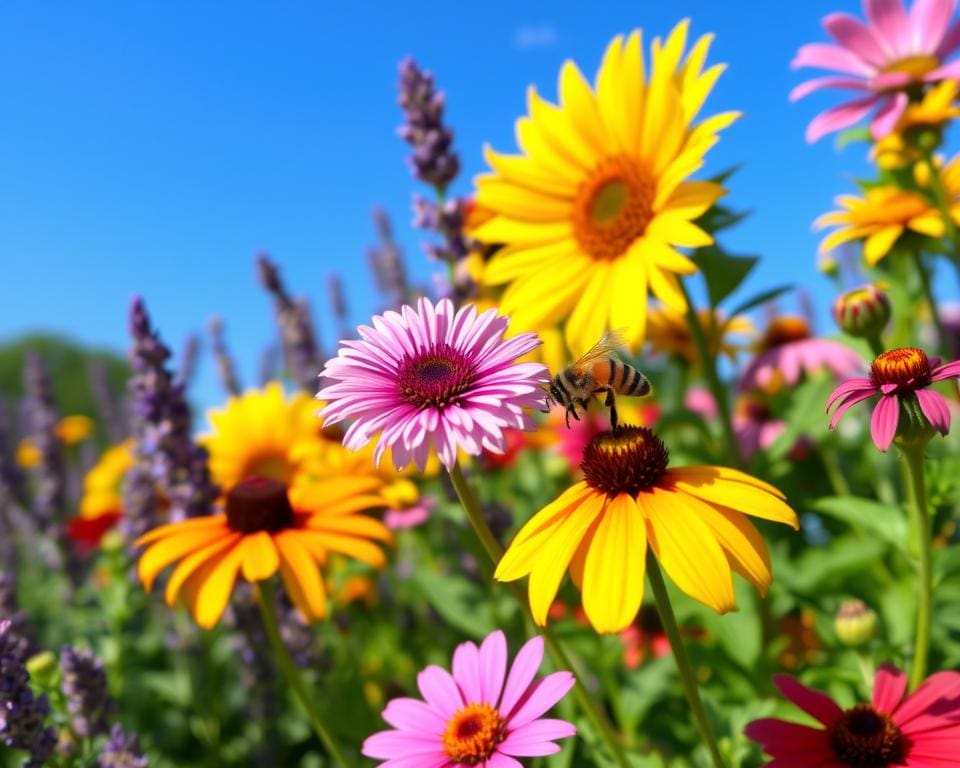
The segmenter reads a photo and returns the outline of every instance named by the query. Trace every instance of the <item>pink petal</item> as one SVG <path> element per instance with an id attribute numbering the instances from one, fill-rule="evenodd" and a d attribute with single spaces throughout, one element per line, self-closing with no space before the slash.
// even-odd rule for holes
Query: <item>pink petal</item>
<path id="1" fill-rule="evenodd" d="M 826 409 L 828 412 L 834 402 L 844 395 L 848 394 L 854 391 L 871 388 L 873 385 L 869 378 L 863 377 L 856 377 L 843 382 L 835 388 L 829 397 L 827 403 Z"/>
<path id="2" fill-rule="evenodd" d="M 830 747 L 826 730 L 772 718 L 764 718 L 749 723 L 744 730 L 746 737 L 764 746 L 764 751 L 773 757 L 784 755 L 794 755 L 809 760 L 812 756 L 808 754 L 813 751 L 817 756 L 830 754 Z"/>
<path id="3" fill-rule="evenodd" d="M 865 0 L 865 9 L 870 26 L 881 45 L 893 56 L 897 56 L 909 53 L 911 42 L 911 25 L 905 12 L 902 0 Z"/>
<path id="4" fill-rule="evenodd" d="M 917 733 L 913 735 L 910 753 L 910 766 L 916 765 L 915 760 L 920 759 L 931 760 L 939 768 L 948 760 L 957 761 L 947 756 L 960 754 L 960 727 L 950 727 L 921 733 Z"/>
<path id="5" fill-rule="evenodd" d="M 528 688 L 526 695 L 514 712 L 508 718 L 509 727 L 518 728 L 537 719 L 555 705 L 575 685 L 575 678 L 570 672 L 563 671 L 553 673 L 541 679 Z"/>
<path id="6" fill-rule="evenodd" d="M 945 435 L 949 432 L 951 417 L 946 400 L 941 394 L 933 390 L 922 388 L 914 391 L 922 412 L 929 422 L 941 435 Z"/>
<path id="7" fill-rule="evenodd" d="M 848 767 L 836 760 L 832 753 L 828 755 L 823 755 L 809 756 L 805 755 L 795 756 L 782 756 L 764 764 L 764 768 L 846 768 Z"/>
<path id="8" fill-rule="evenodd" d="M 867 390 L 851 394 L 847 398 L 842 401 L 833 415 L 829 424 L 829 429 L 834 430 L 845 411 L 854 405 L 875 395 L 877 393 L 873 390 Z"/>
<path id="9" fill-rule="evenodd" d="M 900 92 L 889 98 L 881 107 L 873 119 L 871 126 L 872 136 L 877 140 L 881 139 L 893 131 L 897 123 L 905 111 L 909 102 L 909 98 L 906 93 Z"/>
<path id="10" fill-rule="evenodd" d="M 481 700 L 494 706 L 498 704 L 505 680 L 508 653 L 506 639 L 503 631 L 497 630 L 486 637 L 480 648 Z"/>
<path id="11" fill-rule="evenodd" d="M 822 43 L 812 43 L 801 46 L 791 64 L 791 68 L 811 67 L 828 70 L 833 70 L 849 74 L 865 76 L 872 76 L 876 70 L 854 54 L 846 49 L 835 45 Z"/>
<path id="12" fill-rule="evenodd" d="M 823 25 L 831 36 L 842 46 L 864 61 L 878 68 L 883 67 L 886 63 L 886 56 L 871 30 L 855 17 L 845 13 L 832 13 L 824 18 Z"/>
<path id="13" fill-rule="evenodd" d="M 487 703 L 492 705 L 496 703 L 481 698 L 481 679 L 479 649 L 473 642 L 466 642 L 457 646 L 454 652 L 452 668 L 453 676 L 466 703 Z"/>
<path id="14" fill-rule="evenodd" d="M 921 732 L 926 728 L 917 728 L 917 719 L 924 715 L 935 717 L 940 727 L 957 722 L 956 718 L 960 715 L 960 672 L 947 671 L 937 673 L 931 676 L 892 713 L 894 722 L 906 733 L 911 735 Z M 944 714 L 949 717 L 936 717 Z M 929 721 L 924 725 L 930 725 Z"/>
<path id="15" fill-rule="evenodd" d="M 913 47 L 916 52 L 928 52 L 935 51 L 941 43 L 947 31 L 956 6 L 956 0 L 915 0 L 909 14 L 913 33 Z"/>
<path id="16" fill-rule="evenodd" d="M 785 697 L 823 724 L 829 727 L 842 715 L 842 710 L 830 697 L 823 693 L 807 687 L 791 676 L 781 674 L 773 677 L 773 682 Z"/>
<path id="17" fill-rule="evenodd" d="M 430 665 L 420 672 L 417 679 L 419 688 L 425 700 L 441 717 L 448 719 L 466 704 L 454 679 L 447 670 L 435 665 Z"/>
<path id="18" fill-rule="evenodd" d="M 960 377 L 960 361 L 955 361 L 934 368 L 931 377 L 933 381 L 938 381 L 956 377 Z"/>
<path id="19" fill-rule="evenodd" d="M 390 701 L 382 713 L 383 719 L 393 727 L 403 731 L 416 732 L 423 735 L 430 734 L 442 734 L 446 728 L 447 720 L 442 717 L 432 708 L 427 704 L 417 699 L 409 698 L 398 698 Z"/>
<path id="20" fill-rule="evenodd" d="M 523 768 L 522 764 L 514 758 L 497 751 L 486 761 L 483 768 Z M 455 768 L 461 768 L 458 764 Z M 467 766 L 463 766 L 462 768 L 468 768 Z"/>
<path id="21" fill-rule="evenodd" d="M 882 452 L 886 452 L 889 448 L 896 433 L 899 417 L 899 401 L 895 395 L 885 395 L 880 398 L 873 411 L 871 418 L 871 436 L 876 447 Z"/>
<path id="22" fill-rule="evenodd" d="M 444 752 L 437 755 L 426 755 L 420 754 L 399 756 L 380 764 L 379 768 L 447 768 L 451 765 L 449 757 Z"/>
<path id="23" fill-rule="evenodd" d="M 878 96 L 871 96 L 866 98 L 851 101 L 828 110 L 820 114 L 809 124 L 806 134 L 806 139 L 809 143 L 813 143 L 829 133 L 842 130 L 853 125 L 866 116 L 877 102 Z"/>
<path id="24" fill-rule="evenodd" d="M 939 46 L 934 54 L 938 59 L 943 60 L 952 54 L 960 45 L 960 19 L 950 26 Z"/>
<path id="25" fill-rule="evenodd" d="M 386 759 L 409 755 L 422 755 L 437 754 L 443 751 L 442 743 L 438 737 L 431 737 L 404 731 L 383 731 L 372 735 L 365 740 L 361 752 L 368 757 Z"/>
<path id="26" fill-rule="evenodd" d="M 560 747 L 552 741 L 576 735 L 576 729 L 574 725 L 565 721 L 556 719 L 539 719 L 509 733 L 504 741 L 497 748 L 506 754 L 521 757 L 531 757 L 549 755 L 560 751 Z"/>
<path id="27" fill-rule="evenodd" d="M 523 697 L 538 671 L 543 659 L 543 638 L 538 636 L 525 643 L 515 657 L 513 664 L 506 681 L 499 709 L 504 718 L 509 718 L 513 710 Z"/>
<path id="28" fill-rule="evenodd" d="M 872 700 L 873 706 L 882 712 L 892 713 L 901 701 L 908 685 L 908 678 L 906 674 L 890 663 L 886 663 L 878 669 L 875 678 Z"/>
<path id="29" fill-rule="evenodd" d="M 828 76 L 829 77 L 816 78 L 802 83 L 793 88 L 789 95 L 789 100 L 792 102 L 803 98 L 811 93 L 824 88 L 835 88 L 866 91 L 868 87 L 864 81 L 848 78 Z"/>

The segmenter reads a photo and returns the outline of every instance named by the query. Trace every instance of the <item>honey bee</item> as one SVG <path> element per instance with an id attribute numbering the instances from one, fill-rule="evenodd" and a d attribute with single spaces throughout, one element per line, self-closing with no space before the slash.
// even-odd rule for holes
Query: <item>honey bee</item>
<path id="1" fill-rule="evenodd" d="M 575 362 L 555 375 L 547 387 L 549 405 L 550 401 L 566 407 L 566 426 L 570 427 L 570 416 L 579 421 L 578 407 L 586 412 L 591 396 L 606 393 L 604 405 L 610 409 L 611 428 L 616 428 L 618 424 L 616 405 L 616 395 L 633 396 L 644 396 L 651 393 L 652 387 L 646 376 L 632 366 L 617 359 L 614 352 L 627 344 L 619 332 L 613 331 L 607 333 L 589 350 Z"/>

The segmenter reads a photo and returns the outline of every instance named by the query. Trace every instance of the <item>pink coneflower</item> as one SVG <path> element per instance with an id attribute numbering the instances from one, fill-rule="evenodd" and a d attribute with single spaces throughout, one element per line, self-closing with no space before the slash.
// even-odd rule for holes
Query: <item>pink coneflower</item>
<path id="1" fill-rule="evenodd" d="M 774 677 L 774 682 L 783 695 L 822 724 L 824 728 L 811 727 L 777 719 L 762 719 L 751 722 L 744 730 L 748 738 L 763 745 L 764 751 L 774 759 L 764 765 L 779 768 L 888 768 L 943 768 L 960 764 L 956 747 L 960 740 L 960 672 L 941 672 L 933 675 L 912 694 L 905 697 L 908 677 L 894 666 L 886 664 L 877 671 L 871 703 L 857 705 L 844 711 L 826 694 L 806 687 L 791 676 L 781 675 Z"/>
<path id="2" fill-rule="evenodd" d="M 950 426 L 950 414 L 946 400 L 941 394 L 929 388 L 932 382 L 960 377 L 960 361 L 940 365 L 939 358 L 929 359 L 923 350 L 913 347 L 890 350 L 879 355 L 871 365 L 869 377 L 858 377 L 845 381 L 833 391 L 827 403 L 827 411 L 837 404 L 829 428 L 834 428 L 845 411 L 855 404 L 874 396 L 880 396 L 871 416 L 871 435 L 878 450 L 887 451 L 895 436 L 899 425 L 901 404 L 918 403 L 923 418 L 942 435 L 946 435 Z"/>
<path id="3" fill-rule="evenodd" d="M 556 672 L 534 682 L 543 657 L 543 640 L 538 636 L 522 646 L 507 676 L 507 642 L 501 630 L 487 636 L 479 648 L 472 641 L 461 644 L 454 653 L 452 675 L 439 666 L 429 666 L 418 675 L 418 685 L 424 701 L 400 697 L 389 702 L 381 715 L 395 730 L 379 732 L 366 739 L 362 751 L 365 756 L 383 760 L 383 768 L 519 768 L 520 763 L 513 758 L 551 755 L 561 750 L 554 740 L 575 735 L 576 727 L 565 721 L 540 717 L 563 698 L 575 682 L 570 672 Z"/>
<path id="4" fill-rule="evenodd" d="M 741 455 L 748 462 L 758 450 L 765 450 L 771 446 L 786 429 L 785 421 L 774 417 L 768 405 L 760 398 L 749 395 L 743 395 L 737 401 L 733 418 L 733 426 L 740 448 Z"/>
<path id="5" fill-rule="evenodd" d="M 513 362 L 541 343 L 535 334 L 525 332 L 504 341 L 508 320 L 492 309 L 479 314 L 473 304 L 456 311 L 448 298 L 435 304 L 422 297 L 415 308 L 405 304 L 400 313 L 390 311 L 374 317 L 371 325 L 357 328 L 361 339 L 341 341 L 337 358 L 328 360 L 320 376 L 332 382 L 322 388 L 317 397 L 327 403 L 319 413 L 327 425 L 347 419 L 354 420 L 344 436 L 344 446 L 357 451 L 380 432 L 374 458 L 378 465 L 386 448 L 391 448 L 393 463 L 399 470 L 413 460 L 422 471 L 432 446 L 447 469 L 453 468 L 459 449 L 476 456 L 485 450 L 502 453 L 505 449 L 505 428 L 532 429 L 533 422 L 523 409 L 544 409 L 546 396 L 541 386 L 550 379 L 544 365 Z"/>
<path id="6" fill-rule="evenodd" d="M 799 84 L 790 94 L 791 100 L 797 100 L 821 88 L 837 88 L 861 92 L 859 97 L 821 113 L 808 126 L 806 137 L 810 143 L 829 133 L 850 127 L 876 108 L 871 127 L 873 137 L 878 140 L 891 132 L 910 101 L 908 91 L 922 85 L 960 76 L 960 60 L 945 65 L 943 61 L 960 46 L 960 25 L 951 23 L 957 0 L 915 0 L 908 15 L 901 0 L 863 0 L 867 24 L 847 13 L 832 13 L 822 19 L 825 29 L 839 45 L 816 43 L 801 46 L 792 64 L 792 68 L 811 67 L 839 72 L 844 76 L 821 77 Z"/>
<path id="7" fill-rule="evenodd" d="M 771 321 L 760 344 L 757 356 L 750 362 L 741 377 L 739 387 L 742 392 L 757 388 L 767 391 L 778 391 L 782 385 L 795 385 L 804 373 L 814 373 L 826 368 L 839 378 L 850 376 L 862 370 L 862 362 L 856 352 L 837 341 L 812 337 L 808 322 L 799 316 L 779 316 Z"/>

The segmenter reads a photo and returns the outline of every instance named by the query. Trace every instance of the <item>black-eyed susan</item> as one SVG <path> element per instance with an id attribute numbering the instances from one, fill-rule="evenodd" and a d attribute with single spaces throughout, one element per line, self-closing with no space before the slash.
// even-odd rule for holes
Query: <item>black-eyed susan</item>
<path id="1" fill-rule="evenodd" d="M 620 632 L 632 622 L 641 604 L 647 551 L 651 550 L 673 581 L 684 592 L 722 614 L 736 607 L 731 572 L 736 571 L 765 595 L 772 578 L 770 562 L 764 541 L 745 514 L 798 527 L 797 517 L 776 487 L 731 468 L 707 466 L 668 467 L 668 450 L 657 436 L 644 427 L 625 426 L 596 436 L 584 449 L 582 466 L 585 477 L 536 514 L 519 532 L 496 568 L 496 579 L 509 582 L 529 574 L 529 600 L 535 622 L 543 624 L 566 571 L 583 594 L 583 607 L 593 627 L 601 633 Z"/>
<path id="2" fill-rule="evenodd" d="M 128 440 L 108 448 L 86 474 L 83 481 L 83 494 L 80 501 L 79 514 L 70 521 L 70 536 L 74 539 L 90 546 L 96 546 L 100 542 L 102 535 L 123 516 L 123 484 L 126 473 L 135 463 L 132 440 Z"/>
<path id="3" fill-rule="evenodd" d="M 693 122 L 725 66 L 704 67 L 712 35 L 701 36 L 684 59 L 689 24 L 684 20 L 664 40 L 654 39 L 648 74 L 639 30 L 609 43 L 593 90 L 573 62 L 565 62 L 559 75 L 560 105 L 545 102 L 532 87 L 528 93 L 528 115 L 517 121 L 517 138 L 523 154 L 509 157 L 487 149 L 486 158 L 493 172 L 476 179 L 476 204 L 490 215 L 470 232 L 479 242 L 504 244 L 487 265 L 483 278 L 488 285 L 507 284 L 500 307 L 520 329 L 541 330 L 565 321 L 565 341 L 576 356 L 592 345 L 609 328 L 622 328 L 635 346 L 644 340 L 648 290 L 679 312 L 686 304 L 676 276 L 696 272 L 695 264 L 676 249 L 711 244 L 711 237 L 693 222 L 725 192 L 715 183 L 687 179 L 702 166 L 707 150 L 717 142 L 717 133 L 735 120 L 739 113 L 727 112 Z"/>
<path id="4" fill-rule="evenodd" d="M 378 491 L 382 484 L 377 477 L 346 477 L 326 480 L 291 489 L 271 478 L 248 477 L 226 491 L 223 514 L 194 518 L 158 527 L 138 539 L 135 545 L 147 547 L 138 561 L 138 574 L 146 591 L 150 591 L 160 571 L 177 562 L 165 588 L 165 600 L 172 607 L 181 597 L 199 625 L 207 629 L 219 622 L 239 575 L 251 583 L 269 579 L 279 571 L 288 594 L 306 620 L 315 621 L 326 615 L 326 592 L 320 568 L 334 552 L 380 568 L 385 561 L 383 550 L 376 542 L 390 542 L 391 534 L 381 522 L 361 512 L 386 506 Z"/>

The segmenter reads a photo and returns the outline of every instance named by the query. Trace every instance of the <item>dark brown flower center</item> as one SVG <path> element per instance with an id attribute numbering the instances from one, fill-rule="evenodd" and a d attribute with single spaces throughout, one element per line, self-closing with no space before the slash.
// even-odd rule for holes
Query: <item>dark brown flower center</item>
<path id="1" fill-rule="evenodd" d="M 761 345 L 762 349 L 766 350 L 781 346 L 785 344 L 810 338 L 811 334 L 809 324 L 803 317 L 787 315 L 778 317 L 771 321 L 764 335 Z"/>
<path id="2" fill-rule="evenodd" d="M 603 432 L 595 436 L 584 449 L 581 466 L 586 480 L 590 486 L 612 498 L 621 493 L 626 493 L 632 496 L 655 485 L 665 473 L 668 465 L 668 452 L 662 441 L 650 430 L 644 427 L 624 425 L 614 430 Z"/>
<path id="3" fill-rule="evenodd" d="M 405 357 L 401 362 L 397 374 L 397 388 L 403 400 L 421 409 L 431 407 L 442 408 L 456 403 L 462 394 L 470 388 L 475 378 L 475 368 L 465 355 L 446 343 L 442 343 L 418 355 Z"/>
<path id="4" fill-rule="evenodd" d="M 487 704 L 471 704 L 458 710 L 449 721 L 442 738 L 445 751 L 454 762 L 473 766 L 488 760 L 505 737 L 506 724 L 496 709 Z"/>
<path id="5" fill-rule="evenodd" d="M 861 704 L 846 711 L 829 729 L 830 743 L 835 756 L 842 763 L 853 768 L 885 768 L 889 765 L 902 763 L 907 755 L 909 743 L 897 726 L 887 714 L 879 712 L 869 705 Z"/>
<path id="6" fill-rule="evenodd" d="M 931 369 L 929 359 L 923 350 L 913 347 L 907 347 L 886 351 L 877 356 L 871 365 L 870 374 L 871 381 L 876 385 L 893 384 L 899 386 L 923 387 L 930 383 Z"/>
<path id="7" fill-rule="evenodd" d="M 579 187 L 573 211 L 573 224 L 575 237 L 584 251 L 598 260 L 613 260 L 623 255 L 635 239 L 643 235 L 654 214 L 653 207 L 656 190 L 654 179 L 648 170 L 638 165 L 636 160 L 625 155 L 606 158 Z"/>
<path id="8" fill-rule="evenodd" d="M 228 526 L 236 532 L 247 534 L 262 531 L 277 532 L 293 525 L 294 513 L 289 501 L 285 485 L 267 477 L 252 477 L 243 480 L 228 491 L 226 498 L 226 514 Z"/>

